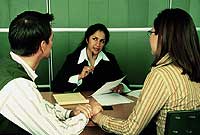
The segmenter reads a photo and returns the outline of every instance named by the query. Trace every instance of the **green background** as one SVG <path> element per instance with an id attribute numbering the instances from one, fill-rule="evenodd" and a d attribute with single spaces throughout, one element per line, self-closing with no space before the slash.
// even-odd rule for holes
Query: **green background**
<path id="1" fill-rule="evenodd" d="M 149 38 L 145 32 L 150 29 L 154 18 L 162 9 L 173 7 L 171 8 L 179 7 L 189 12 L 193 17 L 199 33 L 200 21 L 200 0 L 0 0 L 0 57 L 6 56 L 9 52 L 9 45 L 6 31 L 3 31 L 3 28 L 8 28 L 11 20 L 18 14 L 26 10 L 36 10 L 44 13 L 49 12 L 54 14 L 55 19 L 52 23 L 53 28 L 86 28 L 90 25 L 96 23 L 103 23 L 109 28 L 146 28 L 145 31 L 133 31 L 129 32 L 125 31 L 121 32 L 114 32 L 110 31 L 110 41 L 107 46 L 107 50 L 111 52 L 116 56 L 121 68 L 128 78 L 133 87 L 141 86 L 143 83 L 146 76 L 150 69 L 150 65 L 153 59 L 150 48 L 149 42 Z M 61 67 L 67 55 L 76 48 L 83 37 L 84 31 L 80 32 L 57 32 L 54 32 L 53 46 L 51 56 L 48 60 L 43 60 L 36 71 L 39 76 L 36 81 L 41 90 L 45 90 L 50 88 L 50 82 Z"/>

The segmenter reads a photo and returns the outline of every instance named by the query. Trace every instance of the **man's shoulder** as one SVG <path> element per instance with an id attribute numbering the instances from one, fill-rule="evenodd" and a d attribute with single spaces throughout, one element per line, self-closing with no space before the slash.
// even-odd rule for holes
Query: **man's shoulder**
<path id="1" fill-rule="evenodd" d="M 16 78 L 20 78 L 18 77 L 29 79 L 29 78 L 23 67 L 19 64 L 14 61 L 14 60 L 7 58 L 3 58 L 2 60 L 1 58 L 0 65 L 0 86 L 1 88 L 5 85 L 10 81 Z"/>

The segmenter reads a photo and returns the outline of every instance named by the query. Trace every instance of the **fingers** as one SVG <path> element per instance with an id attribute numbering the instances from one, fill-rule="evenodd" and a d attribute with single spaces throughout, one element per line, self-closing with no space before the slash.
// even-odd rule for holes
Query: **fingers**
<path id="1" fill-rule="evenodd" d="M 75 108 L 74 113 L 76 115 L 80 114 L 78 113 L 83 113 L 87 118 L 91 118 L 92 114 L 92 107 L 88 104 L 84 104 L 86 105 L 79 105 Z"/>
<path id="2" fill-rule="evenodd" d="M 119 85 L 113 88 L 112 91 L 118 93 L 122 93 L 123 87 L 122 83 L 121 85 L 120 83 Z"/>
<path id="3" fill-rule="evenodd" d="M 81 80 L 82 79 L 88 75 L 88 74 L 94 70 L 94 66 L 84 66 L 84 67 L 80 75 Z"/>

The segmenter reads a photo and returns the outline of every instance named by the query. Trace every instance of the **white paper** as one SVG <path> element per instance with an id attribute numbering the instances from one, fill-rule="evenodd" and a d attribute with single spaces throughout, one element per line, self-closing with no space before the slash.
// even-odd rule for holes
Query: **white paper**
<path id="1" fill-rule="evenodd" d="M 127 95 L 130 96 L 139 97 L 141 92 L 141 89 L 137 90 L 134 90 L 128 93 Z"/>
<path id="2" fill-rule="evenodd" d="M 125 76 L 117 80 L 110 82 L 105 83 L 105 84 L 94 93 L 92 95 L 93 98 L 95 98 L 95 100 L 103 106 L 107 106 L 119 104 L 128 103 L 134 102 L 133 101 L 117 93 L 112 92 L 112 90 L 111 89 L 119 85 L 121 82 L 125 77 Z"/>
<path id="3" fill-rule="evenodd" d="M 125 77 L 125 76 L 117 80 L 105 83 L 105 84 L 94 93 L 93 92 L 92 96 L 95 95 L 99 95 L 109 93 L 113 92 L 112 91 L 111 89 L 119 85 L 121 82 Z"/>
<path id="4" fill-rule="evenodd" d="M 95 100 L 103 106 L 107 106 L 119 104 L 128 103 L 134 102 L 133 101 L 129 99 L 124 96 L 121 95 L 117 93 L 108 93 L 110 94 L 95 95 L 93 95 L 93 98 L 95 98 Z"/>

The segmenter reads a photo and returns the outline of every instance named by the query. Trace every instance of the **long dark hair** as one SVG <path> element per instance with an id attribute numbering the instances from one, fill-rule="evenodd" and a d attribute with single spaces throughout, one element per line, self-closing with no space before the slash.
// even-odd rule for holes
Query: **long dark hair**
<path id="1" fill-rule="evenodd" d="M 183 71 L 182 74 L 188 74 L 191 81 L 200 82 L 200 49 L 199 40 L 195 25 L 191 17 L 188 13 L 181 9 L 175 8 L 177 9 L 166 9 L 159 13 L 157 17 L 155 18 L 154 23 L 155 34 L 158 35 L 158 53 L 153 63 L 152 62 L 152 66 L 156 66 L 156 64 L 164 55 L 168 53 L 170 57 L 171 57 L 174 64 L 182 68 Z"/>
<path id="2" fill-rule="evenodd" d="M 96 24 L 89 26 L 86 31 L 84 37 L 79 46 L 76 50 L 79 50 L 84 48 L 88 45 L 87 44 L 86 40 L 89 40 L 89 37 L 92 35 L 97 31 L 103 31 L 105 35 L 105 44 L 102 50 L 103 51 L 105 51 L 105 46 L 109 41 L 109 39 L 110 35 L 108 30 L 105 25 L 104 25 L 100 23 L 96 23 Z"/>

